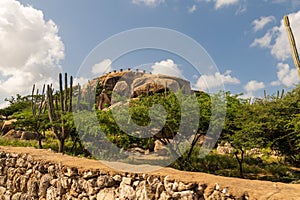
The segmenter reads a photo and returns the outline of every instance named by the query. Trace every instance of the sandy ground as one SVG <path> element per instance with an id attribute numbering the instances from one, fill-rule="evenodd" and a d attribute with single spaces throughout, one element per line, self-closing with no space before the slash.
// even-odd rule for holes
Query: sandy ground
<path id="1" fill-rule="evenodd" d="M 210 187 L 213 187 L 217 182 L 221 188 L 228 188 L 228 191 L 234 195 L 240 196 L 246 192 L 250 195 L 250 199 L 276 199 L 280 200 L 285 199 L 289 200 L 291 199 L 300 200 L 300 184 L 289 184 L 274 182 L 251 180 L 247 180 L 236 178 L 223 177 L 202 173 L 188 172 L 184 172 L 169 168 L 162 168 L 146 173 L 149 174 L 159 176 L 167 176 L 171 179 L 184 182 L 196 182 L 202 184 L 206 184 Z M 71 166 L 76 167 L 80 170 L 97 170 L 104 171 L 111 174 L 122 173 L 110 168 L 102 162 L 95 160 L 90 160 L 90 159 L 74 157 L 52 152 L 51 150 L 41 150 L 25 147 L 5 147 L 1 146 L 0 151 L 16 153 L 24 153 L 29 154 L 38 160 L 49 161 L 53 163 L 60 163 L 65 166 Z M 149 171 L 149 169 L 154 170 L 148 165 L 143 165 L 138 167 L 120 163 L 110 163 L 107 165 L 111 166 L 118 165 L 118 169 L 121 165 L 122 168 L 129 171 L 136 170 L 142 171 L 144 170 Z"/>

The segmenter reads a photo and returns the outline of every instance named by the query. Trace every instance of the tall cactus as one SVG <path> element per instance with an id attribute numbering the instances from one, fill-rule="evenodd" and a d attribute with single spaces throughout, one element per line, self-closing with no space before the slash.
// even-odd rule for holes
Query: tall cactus
<path id="1" fill-rule="evenodd" d="M 300 62 L 298 53 L 297 49 L 296 44 L 292 30 L 290 26 L 290 24 L 288 16 L 284 16 L 284 23 L 286 27 L 287 32 L 289 39 L 291 49 L 292 53 L 292 55 L 296 69 L 297 69 L 299 77 L 300 79 Z"/>
<path id="2" fill-rule="evenodd" d="M 43 107 L 45 104 L 45 85 L 43 85 L 43 87 L 41 95 L 41 99 L 39 101 L 39 90 L 37 89 L 35 95 L 35 85 L 33 85 L 31 99 L 32 111 L 32 115 L 36 123 L 33 124 L 36 133 L 38 134 L 38 138 L 39 148 L 42 148 L 42 135 L 39 129 L 41 125 L 39 120 L 40 116 L 42 113 Z"/>
<path id="3" fill-rule="evenodd" d="M 59 77 L 59 95 L 60 99 L 59 100 L 60 106 L 58 106 L 58 101 L 57 97 L 53 98 L 53 90 L 51 86 L 49 84 L 47 87 L 48 110 L 48 113 L 49 119 L 52 125 L 52 129 L 56 137 L 59 141 L 59 147 L 58 151 L 62 153 L 64 152 L 64 144 L 66 139 L 70 136 L 71 132 L 70 127 L 66 127 L 66 120 L 64 116 L 68 114 L 72 111 L 72 96 L 73 78 L 71 75 L 70 80 L 70 88 L 68 88 L 67 79 L 67 73 L 65 73 L 64 89 L 63 91 L 63 86 L 62 75 L 60 72 Z M 56 105 L 54 107 L 54 101 Z"/>

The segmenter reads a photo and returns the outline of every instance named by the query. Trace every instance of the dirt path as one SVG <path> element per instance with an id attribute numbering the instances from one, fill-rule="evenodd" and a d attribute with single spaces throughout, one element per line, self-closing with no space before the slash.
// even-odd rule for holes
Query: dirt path
<path id="1" fill-rule="evenodd" d="M 300 200 L 300 184 L 288 184 L 273 182 L 253 180 L 247 180 L 235 178 L 224 177 L 218 176 L 202 173 L 188 172 L 184 172 L 180 171 L 170 168 L 163 168 L 152 172 L 146 173 L 158 176 L 168 176 L 172 179 L 179 180 L 185 182 L 194 182 L 206 184 L 210 187 L 213 187 L 217 182 L 221 188 L 228 188 L 228 191 L 234 195 L 240 196 L 246 192 L 250 195 L 250 199 L 276 199 L 280 200 L 285 199 L 289 200 L 291 199 Z M 29 154 L 36 159 L 41 160 L 45 160 L 49 161 L 53 163 L 60 163 L 63 165 L 76 167 L 80 170 L 95 169 L 103 170 L 112 174 L 120 173 L 108 167 L 99 161 L 86 159 L 87 158 L 81 158 L 64 155 L 47 150 L 38 150 L 33 148 L 23 147 L 5 147 L 1 146 L 0 151 L 15 153 L 24 153 Z M 124 165 L 124 168 L 133 169 L 134 166 Z M 151 166 L 147 165 L 142 165 L 145 169 Z M 114 163 L 120 165 L 120 163 Z"/>

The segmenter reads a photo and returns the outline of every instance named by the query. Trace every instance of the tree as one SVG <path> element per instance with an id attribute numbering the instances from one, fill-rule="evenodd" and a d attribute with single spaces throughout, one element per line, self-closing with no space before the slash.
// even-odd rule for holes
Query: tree
<path id="1" fill-rule="evenodd" d="M 269 142 L 269 146 L 274 150 L 279 151 L 282 155 L 286 157 L 287 161 L 294 163 L 300 163 L 300 148 L 299 150 L 300 137 L 299 133 L 300 131 L 299 127 L 300 103 L 300 89 L 299 85 L 282 97 L 283 98 L 278 99 L 268 102 L 267 106 L 269 107 L 268 117 L 268 121 L 269 125 L 267 126 L 269 131 L 267 135 L 267 139 Z"/>
<path id="2" fill-rule="evenodd" d="M 225 125 L 223 132 L 223 139 L 229 143 L 235 149 L 233 153 L 238 163 L 239 172 L 242 179 L 244 176 L 243 170 L 244 158 L 246 151 L 254 148 L 258 148 L 262 146 L 263 138 L 263 132 L 261 128 L 258 124 L 257 117 L 261 115 L 264 111 L 259 104 L 249 104 L 249 102 L 238 98 L 238 95 L 231 95 L 228 92 L 227 97 L 227 115 Z"/>
<path id="3" fill-rule="evenodd" d="M 202 135 L 203 136 L 206 134 L 209 127 L 211 116 L 211 100 L 210 96 L 207 93 L 201 92 L 196 93 L 200 111 L 200 114 L 199 127 L 197 131 L 194 135 L 190 146 L 187 154 L 186 161 L 188 162 L 190 159 L 195 147 L 199 141 Z"/>
<path id="4" fill-rule="evenodd" d="M 7 107 L 2 109 L 0 109 L 0 115 L 3 115 L 6 119 L 7 120 L 9 116 L 13 115 L 13 114 L 29 107 L 30 103 L 30 102 L 27 97 L 21 97 L 18 93 L 16 98 L 13 96 L 12 95 L 10 99 L 6 98 L 5 97 L 5 101 L 7 101 L 11 104 Z"/>
<path id="5" fill-rule="evenodd" d="M 42 92 L 40 95 L 38 88 L 35 92 L 35 85 L 33 85 L 31 97 L 31 108 L 27 108 L 22 110 L 23 111 L 13 116 L 18 120 L 14 123 L 21 128 L 26 130 L 35 132 L 38 136 L 38 140 L 39 148 L 42 149 L 42 140 L 44 136 L 42 133 L 44 133 L 49 127 L 48 128 L 49 122 L 49 120 L 45 112 L 45 84 L 43 87 Z M 20 99 L 22 101 L 25 99 L 18 95 L 17 96 L 17 103 Z M 27 97 L 26 99 L 28 101 L 29 101 Z"/>
<path id="6" fill-rule="evenodd" d="M 42 113 L 37 117 L 33 115 L 32 115 L 31 111 L 27 110 L 26 111 L 22 111 L 22 112 L 14 116 L 17 120 L 14 124 L 18 127 L 19 127 L 26 130 L 27 131 L 31 131 L 37 134 L 39 147 L 41 149 L 43 148 L 42 144 L 42 140 L 44 137 L 44 135 L 45 131 L 49 129 L 49 121 L 48 117 L 46 113 Z"/>

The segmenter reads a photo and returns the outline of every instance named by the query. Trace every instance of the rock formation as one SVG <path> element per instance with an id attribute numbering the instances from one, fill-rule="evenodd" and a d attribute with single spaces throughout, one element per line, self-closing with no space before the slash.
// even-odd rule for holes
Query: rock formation
<path id="1" fill-rule="evenodd" d="M 13 121 L 14 122 L 17 120 L 13 119 L 12 120 L 4 121 L 3 125 L 2 125 L 0 133 L 1 132 L 3 133 L 1 134 L 6 134 L 8 132 L 12 129 L 14 129 Z"/>
<path id="2" fill-rule="evenodd" d="M 38 140 L 38 134 L 33 132 L 23 131 L 11 129 L 11 130 L 6 133 L 3 137 L 9 139 L 13 139 L 30 140 Z"/>
<path id="3" fill-rule="evenodd" d="M 98 109 L 103 109 L 105 104 L 111 105 L 115 102 L 112 101 L 112 93 L 113 93 L 130 98 L 134 98 L 143 95 L 151 95 L 155 93 L 163 92 L 169 90 L 176 92 L 180 90 L 185 94 L 189 94 L 191 90 L 190 82 L 181 78 L 177 77 L 158 74 L 154 74 L 136 71 L 137 72 L 133 72 L 129 70 L 125 71 L 121 70 L 120 72 L 111 72 L 99 77 L 92 80 L 83 88 L 83 94 L 87 94 L 89 90 L 96 92 L 96 102 Z"/>

